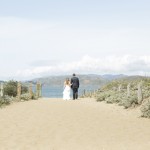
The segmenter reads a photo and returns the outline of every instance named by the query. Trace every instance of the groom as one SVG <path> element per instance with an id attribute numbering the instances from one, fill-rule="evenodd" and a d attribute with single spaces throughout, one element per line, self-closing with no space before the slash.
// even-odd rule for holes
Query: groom
<path id="1" fill-rule="evenodd" d="M 74 72 L 72 79 L 71 77 L 71 87 L 73 91 L 73 100 L 78 99 L 78 91 L 79 85 L 79 81 L 78 76 L 77 78 Z"/>

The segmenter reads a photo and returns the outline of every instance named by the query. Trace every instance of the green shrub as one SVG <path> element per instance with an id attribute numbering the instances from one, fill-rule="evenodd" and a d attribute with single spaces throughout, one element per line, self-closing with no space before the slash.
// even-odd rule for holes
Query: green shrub
<path id="1" fill-rule="evenodd" d="M 110 104 L 114 103 L 118 103 L 120 101 L 120 97 L 119 97 L 115 94 L 113 95 L 109 96 L 111 97 L 106 98 L 106 102 L 108 103 L 112 103 Z"/>
<path id="2" fill-rule="evenodd" d="M 15 99 L 13 97 L 7 96 L 2 96 L 4 97 L 0 97 L 0 107 L 4 105 L 8 105 Z"/>
<path id="3" fill-rule="evenodd" d="M 16 97 L 17 95 L 17 86 L 18 82 L 16 81 L 11 80 L 11 81 L 6 82 L 4 85 L 4 95 L 6 95 Z M 28 92 L 28 87 L 24 85 L 21 85 L 21 93 L 24 94 Z"/>
<path id="4" fill-rule="evenodd" d="M 10 80 L 12 81 L 7 81 L 9 82 L 5 83 L 4 88 L 4 95 L 6 95 L 16 97 L 17 95 L 17 81 Z"/>
<path id="5" fill-rule="evenodd" d="M 21 99 L 27 101 L 32 99 L 33 100 L 37 100 L 39 98 L 35 95 L 37 94 L 32 93 L 32 97 L 30 99 L 30 94 L 28 93 L 23 94 L 21 95 Z"/>
<path id="6" fill-rule="evenodd" d="M 28 87 L 24 85 L 21 85 L 21 93 L 23 94 L 28 93 Z"/>
<path id="7" fill-rule="evenodd" d="M 150 101 L 148 101 L 142 105 L 141 109 L 142 115 L 141 116 L 146 118 L 150 118 Z"/>
<path id="8" fill-rule="evenodd" d="M 107 98 L 106 99 L 106 103 L 112 104 L 113 102 L 113 97 L 112 96 Z"/>
<path id="9" fill-rule="evenodd" d="M 101 101 L 105 101 L 105 96 L 103 95 L 104 96 L 97 97 L 97 101 L 100 102 Z"/>
<path id="10" fill-rule="evenodd" d="M 138 104 L 138 100 L 136 96 L 131 96 L 129 97 L 125 98 L 127 99 L 123 99 L 122 104 L 124 107 L 125 108 L 127 109 L 128 108 L 132 106 L 134 106 Z"/>
<path id="11" fill-rule="evenodd" d="M 21 95 L 21 99 L 26 101 L 30 100 L 30 94 L 28 93 L 23 94 Z"/>
<path id="12" fill-rule="evenodd" d="M 97 101 L 105 101 L 105 99 L 111 95 L 110 92 L 106 91 L 108 92 L 103 92 L 98 94 L 97 97 Z"/>
<path id="13" fill-rule="evenodd" d="M 145 99 L 149 97 L 150 97 L 150 93 L 149 90 L 143 90 L 143 98 Z"/>
<path id="14" fill-rule="evenodd" d="M 33 93 L 32 98 L 30 99 L 37 100 L 38 100 L 38 96 L 37 98 L 36 94 Z"/>
<path id="15" fill-rule="evenodd" d="M 110 103 L 110 104 L 114 103 L 118 103 L 118 105 L 123 106 L 127 109 L 128 108 L 138 106 L 141 104 L 138 104 L 138 94 L 137 96 L 138 88 L 138 84 L 141 83 L 142 83 L 142 88 L 143 102 L 149 99 L 146 103 L 142 104 L 141 110 L 142 114 L 142 117 L 150 118 L 150 82 L 150 78 L 133 77 L 129 77 L 131 78 L 119 80 L 115 80 L 111 82 L 106 85 L 103 86 L 100 90 L 96 92 L 96 95 L 97 101 L 106 101 L 106 103 Z M 127 85 L 130 84 L 130 92 L 128 96 L 127 95 Z M 121 86 L 121 91 L 118 91 L 118 88 L 120 84 Z"/>

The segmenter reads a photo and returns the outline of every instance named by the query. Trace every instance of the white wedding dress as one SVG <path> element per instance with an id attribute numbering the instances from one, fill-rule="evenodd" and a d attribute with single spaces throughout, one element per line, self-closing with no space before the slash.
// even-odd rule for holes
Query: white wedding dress
<path id="1" fill-rule="evenodd" d="M 63 93 L 63 100 L 70 100 L 70 93 L 71 89 L 69 85 L 65 85 Z"/>

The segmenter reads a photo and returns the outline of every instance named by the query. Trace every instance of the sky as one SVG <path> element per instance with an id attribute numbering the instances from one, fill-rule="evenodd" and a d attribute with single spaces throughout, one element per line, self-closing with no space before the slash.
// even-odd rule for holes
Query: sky
<path id="1" fill-rule="evenodd" d="M 79 74 L 116 74 L 139 75 L 143 75 L 150 76 L 150 0 L 104 0 L 77 0 L 73 1 L 69 0 L 28 0 L 24 1 L 16 0 L 6 0 L 4 1 L 0 0 L 0 80 L 8 80 L 12 79 L 17 80 L 24 80 L 53 75 L 66 75 L 74 73 Z"/>

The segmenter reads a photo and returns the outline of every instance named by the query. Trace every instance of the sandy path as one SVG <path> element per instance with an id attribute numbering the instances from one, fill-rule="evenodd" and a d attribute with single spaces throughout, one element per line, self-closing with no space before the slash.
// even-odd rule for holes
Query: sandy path
<path id="1" fill-rule="evenodd" d="M 64 101 L 60 99 L 43 99 L 36 101 L 22 102 L 13 104 L 2 109 L 0 109 L 0 150 L 150 150 L 150 119 L 139 118 L 140 114 L 139 114 L 138 110 L 126 110 L 121 107 L 114 105 L 102 103 L 98 103 L 92 100 Z"/>

